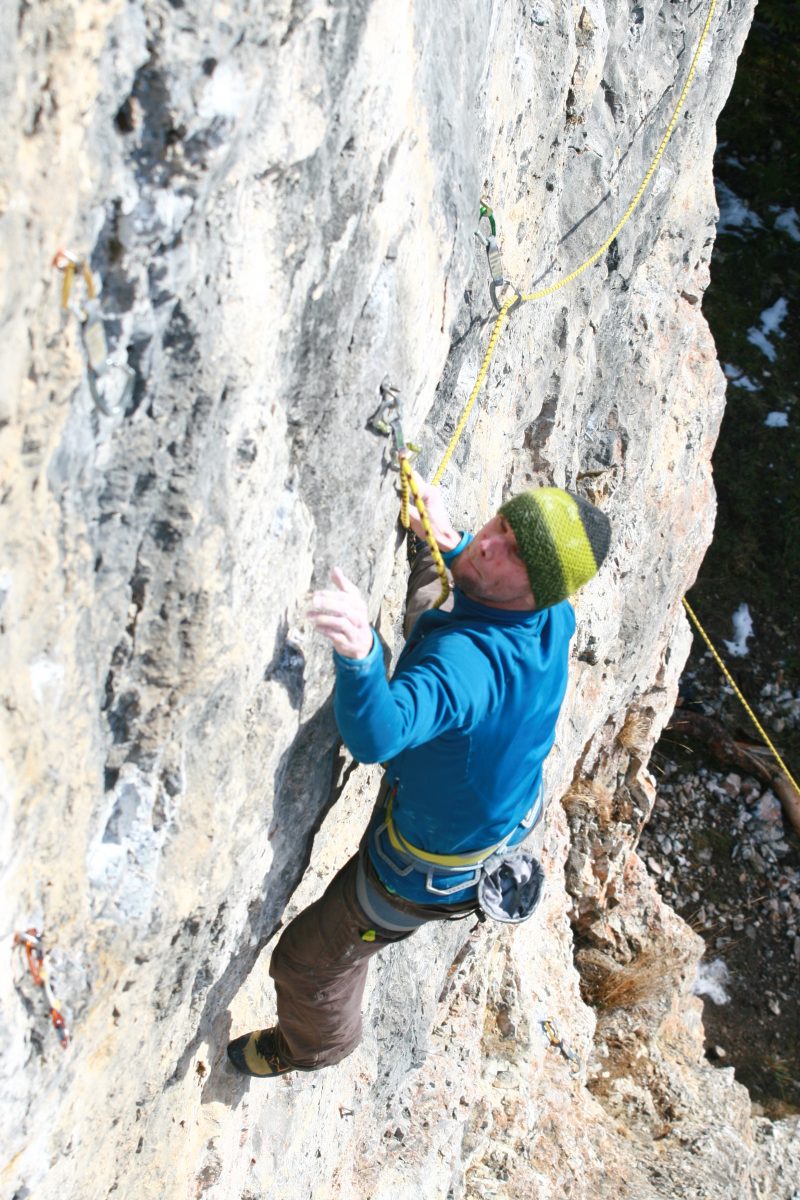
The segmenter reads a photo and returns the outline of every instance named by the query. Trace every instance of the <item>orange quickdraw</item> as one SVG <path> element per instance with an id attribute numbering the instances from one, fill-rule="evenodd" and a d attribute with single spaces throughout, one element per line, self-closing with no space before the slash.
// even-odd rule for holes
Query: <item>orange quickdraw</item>
<path id="1" fill-rule="evenodd" d="M 96 290 L 91 270 L 86 262 L 78 259 L 60 247 L 53 257 L 52 266 L 63 274 L 61 301 L 63 310 L 68 309 L 71 294 L 76 274 L 81 274 L 86 288 L 87 299 L 92 300 L 96 299 Z"/>
<path id="2" fill-rule="evenodd" d="M 49 985 L 49 980 L 44 965 L 44 953 L 41 936 L 34 927 L 23 933 L 15 933 L 13 944 L 24 948 L 29 970 L 35 985 L 43 988 L 47 1000 L 50 1018 L 64 1050 L 69 1044 L 69 1033 L 64 1016 L 58 1007 Z"/>

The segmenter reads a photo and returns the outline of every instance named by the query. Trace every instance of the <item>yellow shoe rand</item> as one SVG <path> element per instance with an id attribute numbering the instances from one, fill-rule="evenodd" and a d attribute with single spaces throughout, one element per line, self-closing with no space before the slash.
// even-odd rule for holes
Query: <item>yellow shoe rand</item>
<path id="1" fill-rule="evenodd" d="M 278 1076 L 290 1072 L 293 1068 L 283 1065 L 274 1042 L 274 1031 L 269 1029 L 254 1031 L 230 1042 L 227 1049 L 228 1057 L 236 1069 L 243 1073 L 262 1078 Z M 260 1042 L 262 1049 L 258 1049 Z"/>
<path id="2" fill-rule="evenodd" d="M 256 1075 L 270 1075 L 279 1073 L 280 1068 L 273 1065 L 276 1060 L 260 1055 L 257 1046 L 257 1034 L 253 1033 L 249 1037 L 244 1048 L 244 1059 L 249 1069 Z"/>

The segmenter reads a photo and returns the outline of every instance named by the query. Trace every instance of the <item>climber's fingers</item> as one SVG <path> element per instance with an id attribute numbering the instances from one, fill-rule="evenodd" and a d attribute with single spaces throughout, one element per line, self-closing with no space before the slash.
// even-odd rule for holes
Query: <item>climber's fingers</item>
<path id="1" fill-rule="evenodd" d="M 366 603 L 355 585 L 336 567 L 332 574 L 337 590 L 322 590 L 314 593 L 308 613 L 317 631 L 330 639 L 335 650 L 346 657 L 357 658 L 365 657 L 372 648 L 373 638 Z"/>
<path id="2" fill-rule="evenodd" d="M 340 590 L 360 597 L 360 593 L 357 587 L 344 573 L 340 567 L 334 566 L 331 573 L 333 581 Z"/>

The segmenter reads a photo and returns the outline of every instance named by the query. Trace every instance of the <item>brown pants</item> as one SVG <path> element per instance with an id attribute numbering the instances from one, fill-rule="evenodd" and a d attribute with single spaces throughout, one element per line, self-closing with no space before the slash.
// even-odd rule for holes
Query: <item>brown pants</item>
<path id="1" fill-rule="evenodd" d="M 283 933 L 273 953 L 269 969 L 276 986 L 278 1021 L 278 1046 L 282 1059 L 298 1069 L 313 1070 L 337 1063 L 351 1053 L 360 1042 L 362 1029 L 361 1006 L 369 960 L 386 946 L 409 937 L 414 930 L 399 932 L 380 928 L 366 914 L 357 899 L 358 853 L 337 874 L 321 897 L 296 917 Z M 412 567 L 407 598 L 405 632 L 407 637 L 418 615 L 433 605 L 439 594 L 439 584 L 428 548 L 420 551 Z M 474 911 L 474 904 L 438 907 L 418 905 L 386 894 L 372 871 L 362 845 L 363 864 L 372 884 L 398 912 L 424 923 Z"/>
<path id="2" fill-rule="evenodd" d="M 361 1007 L 369 960 L 388 945 L 411 936 L 415 929 L 405 933 L 391 932 L 380 928 L 365 915 L 356 898 L 357 854 L 336 875 L 321 898 L 298 915 L 284 931 L 273 953 L 269 969 L 276 986 L 278 1021 L 278 1046 L 282 1059 L 298 1069 L 312 1070 L 335 1064 L 351 1053 L 360 1044 L 362 1029 Z M 421 923 L 474 911 L 474 905 L 443 906 L 437 911 L 396 898 L 402 912 L 421 917 Z"/>
<path id="3" fill-rule="evenodd" d="M 413 563 L 408 581 L 404 622 L 404 636 L 408 638 L 416 620 L 423 612 L 433 607 L 440 594 L 440 582 L 432 556 L 428 547 L 424 545 L 419 551 Z M 441 607 L 444 612 L 452 610 L 453 598 L 452 592 Z M 448 580 L 452 589 L 452 579 L 448 571 Z"/>

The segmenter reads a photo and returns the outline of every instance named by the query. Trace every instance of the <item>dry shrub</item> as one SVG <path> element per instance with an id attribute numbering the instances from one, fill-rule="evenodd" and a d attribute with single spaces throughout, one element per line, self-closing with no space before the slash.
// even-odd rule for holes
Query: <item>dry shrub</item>
<path id="1" fill-rule="evenodd" d="M 644 949 L 629 964 L 621 965 L 607 954 L 594 950 L 581 950 L 576 957 L 581 977 L 581 991 L 584 999 L 599 1011 L 634 1008 L 656 998 L 673 985 L 684 963 L 682 957 L 662 947 Z"/>
<path id="2" fill-rule="evenodd" d="M 617 740 L 624 749 L 630 753 L 640 754 L 645 747 L 652 724 L 652 718 L 644 712 L 639 710 L 631 710 L 628 714 L 622 727 L 617 736 Z"/>
<path id="3" fill-rule="evenodd" d="M 593 812 L 597 814 L 601 821 L 606 823 L 611 820 L 613 808 L 613 795 L 606 787 L 597 780 L 584 778 L 576 781 L 562 799 L 562 803 L 568 815 L 578 817 L 583 817 Z"/>

